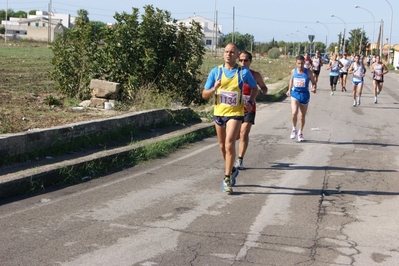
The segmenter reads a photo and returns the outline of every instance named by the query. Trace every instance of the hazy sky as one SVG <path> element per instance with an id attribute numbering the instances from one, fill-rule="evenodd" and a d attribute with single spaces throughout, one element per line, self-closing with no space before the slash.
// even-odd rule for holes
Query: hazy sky
<path id="1" fill-rule="evenodd" d="M 189 17 L 195 14 L 214 20 L 216 9 L 218 14 L 218 24 L 222 25 L 224 34 L 232 33 L 233 29 L 242 34 L 248 33 L 254 35 L 256 41 L 267 42 L 273 39 L 288 41 L 307 41 L 307 35 L 315 35 L 315 41 L 325 42 L 327 36 L 328 42 L 337 42 L 338 34 L 344 31 L 346 23 L 346 33 L 355 28 L 364 28 L 370 41 L 377 41 L 380 22 L 384 21 L 384 29 L 383 36 L 384 42 L 392 35 L 391 44 L 399 44 L 399 1 L 395 0 L 274 0 L 254 0 L 250 1 L 228 0 L 204 0 L 200 1 L 182 0 L 101 0 L 52 0 L 53 11 L 57 13 L 68 13 L 75 17 L 77 9 L 86 9 L 89 13 L 90 20 L 97 20 L 109 23 L 114 22 L 113 15 L 117 12 L 124 12 L 131 13 L 132 7 L 140 8 L 141 13 L 145 5 L 151 5 L 171 12 L 173 18 L 180 19 Z M 6 9 L 6 5 L 15 11 L 22 10 L 27 11 L 36 9 L 43 10 L 48 10 L 50 0 L 45 1 L 27 0 L 0 0 L 0 9 Z M 392 28 L 391 25 L 391 4 L 393 12 Z M 355 9 L 355 4 L 361 7 Z M 332 13 L 336 17 L 331 17 Z"/>

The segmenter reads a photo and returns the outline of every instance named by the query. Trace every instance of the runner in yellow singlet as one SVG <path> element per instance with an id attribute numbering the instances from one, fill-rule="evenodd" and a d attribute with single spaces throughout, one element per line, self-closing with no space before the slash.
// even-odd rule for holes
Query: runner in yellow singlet
<path id="1" fill-rule="evenodd" d="M 204 100 L 215 96 L 214 117 L 215 127 L 222 155 L 225 162 L 225 174 L 222 185 L 222 189 L 229 194 L 233 192 L 232 186 L 234 186 L 236 178 L 238 174 L 238 170 L 233 166 L 236 155 L 235 144 L 240 128 L 244 118 L 244 106 L 250 112 L 254 104 L 257 93 L 257 84 L 249 69 L 243 68 L 236 63 L 239 56 L 239 52 L 237 46 L 233 43 L 228 43 L 223 52 L 224 64 L 213 68 L 209 74 L 202 93 Z M 244 103 L 243 90 L 243 86 L 245 82 L 253 90 L 248 101 Z"/>

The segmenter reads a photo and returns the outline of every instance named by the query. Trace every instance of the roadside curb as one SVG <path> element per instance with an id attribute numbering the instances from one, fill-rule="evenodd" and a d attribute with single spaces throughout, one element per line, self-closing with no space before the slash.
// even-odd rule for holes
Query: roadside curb
<path id="1" fill-rule="evenodd" d="M 2 199 L 32 192 L 42 191 L 51 186 L 63 184 L 80 183 L 95 178 L 131 167 L 136 164 L 132 158 L 138 150 L 150 145 L 155 145 L 164 141 L 175 139 L 177 144 L 171 144 L 177 147 L 215 135 L 213 123 L 199 123 L 156 137 L 144 140 L 136 144 L 128 145 L 112 149 L 95 152 L 89 155 L 33 168 L 5 175 L 0 181 L 0 199 Z M 83 174 L 88 166 L 97 165 L 98 175 L 92 176 Z M 178 143 L 181 139 L 189 137 L 189 140 L 182 143 Z M 120 162 L 116 165 L 112 165 L 117 160 Z M 89 172 L 93 173 L 93 168 Z"/>

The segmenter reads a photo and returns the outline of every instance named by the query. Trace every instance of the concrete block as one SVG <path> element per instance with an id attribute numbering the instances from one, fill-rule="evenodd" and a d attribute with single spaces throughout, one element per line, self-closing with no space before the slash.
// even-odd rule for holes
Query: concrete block
<path id="1" fill-rule="evenodd" d="M 107 99 L 105 99 L 93 97 L 93 98 L 90 99 L 90 102 L 89 107 L 98 108 L 99 108 L 103 109 L 104 107 L 104 103 L 107 102 Z"/>
<path id="2" fill-rule="evenodd" d="M 120 84 L 118 83 L 110 82 L 102 80 L 94 79 L 92 79 L 90 83 L 91 95 L 94 97 L 99 98 L 112 99 L 116 99 L 120 88 Z"/>

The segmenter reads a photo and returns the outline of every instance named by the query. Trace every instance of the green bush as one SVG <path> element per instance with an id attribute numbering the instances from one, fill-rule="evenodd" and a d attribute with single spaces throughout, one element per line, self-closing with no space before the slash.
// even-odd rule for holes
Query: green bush
<path id="1" fill-rule="evenodd" d="M 386 65 L 388 70 L 391 71 L 395 70 L 395 67 L 393 65 L 389 64 Z"/>
<path id="2" fill-rule="evenodd" d="M 138 8 L 132 8 L 132 14 L 123 13 L 114 15 L 116 22 L 112 28 L 103 25 L 100 29 L 84 19 L 77 19 L 75 27 L 58 36 L 52 46 L 54 71 L 50 74 L 56 82 L 57 88 L 65 95 L 83 100 L 90 98 L 89 84 L 91 79 L 100 79 L 120 83 L 121 87 L 119 100 L 123 102 L 134 102 L 139 90 L 144 87 L 155 86 L 158 93 L 166 93 L 176 100 L 186 104 L 194 103 L 202 101 L 198 89 L 201 83 L 200 70 L 205 52 L 202 40 L 203 33 L 200 24 L 193 22 L 189 28 L 172 19 L 169 12 L 154 8 L 150 5 L 144 7 L 144 13 L 140 18 Z"/>
<path id="3" fill-rule="evenodd" d="M 274 47 L 276 48 L 271 48 L 268 52 L 269 59 L 270 58 L 275 59 L 279 58 L 281 53 L 280 52 L 279 48 Z"/>

